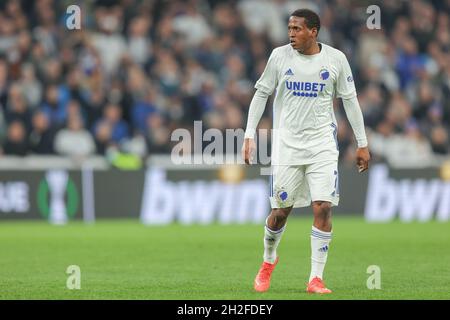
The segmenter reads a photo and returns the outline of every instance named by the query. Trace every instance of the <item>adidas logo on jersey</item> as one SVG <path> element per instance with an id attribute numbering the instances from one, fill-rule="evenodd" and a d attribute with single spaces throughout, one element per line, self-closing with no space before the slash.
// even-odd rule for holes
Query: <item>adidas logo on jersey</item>
<path id="1" fill-rule="evenodd" d="M 290 68 L 286 71 L 285 75 L 291 76 L 294 75 L 294 74 Z"/>

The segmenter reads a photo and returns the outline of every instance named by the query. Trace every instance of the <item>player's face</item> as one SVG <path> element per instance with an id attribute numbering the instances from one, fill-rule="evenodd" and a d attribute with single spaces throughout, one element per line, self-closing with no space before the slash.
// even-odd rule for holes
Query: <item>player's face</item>
<path id="1" fill-rule="evenodd" d="M 305 23 L 305 19 L 302 17 L 291 16 L 289 19 L 288 28 L 288 33 L 290 41 L 291 46 L 296 50 L 297 50 L 301 53 L 307 49 L 313 44 L 317 34 L 317 29 L 315 28 L 309 29 Z"/>

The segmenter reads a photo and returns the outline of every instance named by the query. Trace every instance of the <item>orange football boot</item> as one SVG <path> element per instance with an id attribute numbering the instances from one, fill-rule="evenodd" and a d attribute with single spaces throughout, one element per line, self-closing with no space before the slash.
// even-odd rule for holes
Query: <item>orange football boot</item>
<path id="1" fill-rule="evenodd" d="M 309 293 L 314 293 L 325 294 L 332 293 L 332 291 L 330 289 L 326 288 L 324 283 L 323 282 L 319 277 L 316 277 L 312 279 L 307 286 L 306 291 Z"/>
<path id="2" fill-rule="evenodd" d="M 273 264 L 267 262 L 263 262 L 259 270 L 254 282 L 254 289 L 258 292 L 264 292 L 268 290 L 270 286 L 270 283 L 271 275 L 275 267 L 278 262 L 279 259 L 278 256 Z"/>

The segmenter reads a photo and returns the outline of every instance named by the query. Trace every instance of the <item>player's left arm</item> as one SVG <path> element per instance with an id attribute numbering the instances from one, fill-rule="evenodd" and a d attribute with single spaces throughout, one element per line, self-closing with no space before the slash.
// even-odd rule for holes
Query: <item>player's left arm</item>
<path id="1" fill-rule="evenodd" d="M 340 70 L 336 88 L 337 96 L 342 98 L 344 109 L 355 136 L 357 143 L 356 162 L 359 172 L 362 172 L 368 169 L 369 165 L 370 157 L 363 116 L 357 97 L 355 86 L 350 66 L 346 57 L 343 54 L 340 63 Z"/>
<path id="2" fill-rule="evenodd" d="M 368 169 L 369 165 L 370 157 L 366 135 L 363 117 L 358 100 L 356 95 L 354 97 L 346 99 L 342 99 L 346 115 L 354 132 L 358 147 L 356 153 L 356 162 L 359 172 L 362 172 Z"/>

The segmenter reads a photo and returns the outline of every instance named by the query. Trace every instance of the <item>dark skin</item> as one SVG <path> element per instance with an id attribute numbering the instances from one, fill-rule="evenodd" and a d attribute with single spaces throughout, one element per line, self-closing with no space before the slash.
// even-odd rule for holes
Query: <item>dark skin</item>
<path id="1" fill-rule="evenodd" d="M 320 52 L 320 48 L 317 42 L 318 31 L 316 27 L 308 28 L 303 17 L 291 16 L 288 23 L 288 33 L 291 46 L 300 53 L 306 55 L 312 55 Z M 331 203 L 327 201 L 314 201 L 312 204 L 314 216 L 313 226 L 318 229 L 327 232 L 332 231 L 331 212 Z M 291 211 L 292 207 L 286 208 L 273 208 L 269 216 L 267 222 L 269 228 L 275 231 L 280 229 L 284 226 Z M 369 168 L 370 154 L 368 148 L 357 148 L 355 157 L 357 168 L 360 173 L 365 171 Z M 256 145 L 253 139 L 246 138 L 244 141 L 242 149 L 242 155 L 246 164 L 251 164 L 256 150 Z"/>

